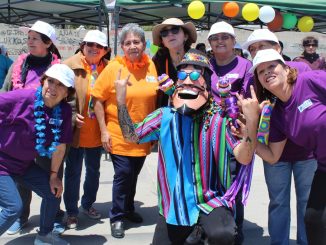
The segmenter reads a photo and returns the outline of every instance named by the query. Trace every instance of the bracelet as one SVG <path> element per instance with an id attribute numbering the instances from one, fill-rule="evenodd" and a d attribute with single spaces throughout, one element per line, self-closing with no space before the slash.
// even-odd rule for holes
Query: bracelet
<path id="1" fill-rule="evenodd" d="M 53 173 L 57 174 L 59 172 L 51 170 L 50 173 L 52 174 Z"/>

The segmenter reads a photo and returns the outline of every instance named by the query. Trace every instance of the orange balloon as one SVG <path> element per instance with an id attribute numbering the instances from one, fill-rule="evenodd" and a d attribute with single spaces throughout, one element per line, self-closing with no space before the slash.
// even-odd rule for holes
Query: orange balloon
<path id="1" fill-rule="evenodd" d="M 270 31 L 277 31 L 281 30 L 283 23 L 283 17 L 281 13 L 279 11 L 275 10 L 275 17 L 273 21 L 267 24 L 267 26 Z"/>
<path id="2" fill-rule="evenodd" d="M 239 12 L 239 5 L 235 2 L 227 2 L 223 4 L 222 9 L 224 15 L 231 18 L 237 16 L 237 15 Z"/>

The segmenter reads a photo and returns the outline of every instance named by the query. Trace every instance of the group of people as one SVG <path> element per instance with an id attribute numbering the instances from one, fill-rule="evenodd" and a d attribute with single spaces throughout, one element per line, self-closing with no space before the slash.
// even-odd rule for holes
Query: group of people
<path id="1" fill-rule="evenodd" d="M 40 213 L 40 228 L 33 244 L 70 244 L 58 235 L 66 229 L 78 228 L 79 194 L 82 166 L 85 161 L 85 178 L 81 200 L 81 211 L 90 218 L 99 219 L 102 215 L 93 207 L 99 186 L 101 149 L 110 153 L 114 171 L 111 208 L 109 212 L 111 236 L 122 239 L 125 235 L 124 219 L 140 224 L 144 219 L 135 209 L 134 201 L 138 177 L 146 158 L 155 144 L 158 144 L 158 177 L 157 181 L 159 217 L 151 244 L 199 244 L 204 240 L 209 244 L 242 244 L 244 237 L 242 230 L 245 204 L 248 197 L 255 152 L 264 160 L 264 171 L 270 199 L 268 227 L 272 244 L 288 244 L 290 224 L 290 189 L 292 172 L 295 180 L 297 200 L 297 243 L 302 244 L 326 244 L 325 198 L 322 189 L 325 184 L 326 161 L 322 141 L 326 133 L 326 103 L 325 99 L 326 77 L 325 59 L 316 53 L 317 39 L 308 36 L 303 42 L 304 54 L 293 61 L 284 61 L 280 43 L 275 34 L 266 29 L 254 30 L 242 47 L 250 52 L 253 63 L 235 53 L 236 37 L 233 26 L 223 21 L 212 24 L 207 39 L 213 53 L 209 59 L 203 51 L 190 48 L 198 41 L 195 24 L 171 17 L 152 29 L 153 43 L 160 47 L 152 59 L 145 53 L 146 43 L 144 30 L 137 24 L 129 23 L 120 30 L 119 41 L 123 54 L 110 61 L 106 59 L 109 49 L 106 34 L 96 30 L 87 31 L 76 54 L 63 61 L 56 47 L 55 28 L 40 20 L 26 30 L 29 53 L 20 55 L 8 70 L 0 96 L 0 128 L 2 135 L 0 142 L 0 233 L 16 234 L 28 221 L 32 190 L 42 198 Z M 264 133 L 267 140 L 264 145 L 256 139 L 261 113 L 266 106 L 271 107 L 270 130 Z M 67 215 L 65 228 L 63 224 L 64 211 L 59 209 L 62 193 Z"/>

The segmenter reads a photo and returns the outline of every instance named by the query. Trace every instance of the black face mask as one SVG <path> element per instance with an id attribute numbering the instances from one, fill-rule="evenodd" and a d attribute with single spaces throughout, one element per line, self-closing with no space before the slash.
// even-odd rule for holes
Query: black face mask
<path id="1" fill-rule="evenodd" d="M 189 115 L 187 116 L 192 115 L 197 111 L 189 107 L 185 104 L 184 103 L 181 107 L 177 108 L 177 110 L 180 114 L 185 115 Z"/>

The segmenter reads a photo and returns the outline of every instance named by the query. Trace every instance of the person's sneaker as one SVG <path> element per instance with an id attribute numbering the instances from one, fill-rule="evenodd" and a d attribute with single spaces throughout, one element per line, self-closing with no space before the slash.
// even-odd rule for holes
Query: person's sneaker
<path id="1" fill-rule="evenodd" d="M 143 217 L 142 219 L 141 215 L 136 212 L 130 212 L 128 213 L 127 213 L 124 217 L 131 222 L 136 223 L 142 223 L 143 221 Z"/>
<path id="2" fill-rule="evenodd" d="M 52 232 L 56 234 L 60 234 L 64 233 L 65 229 L 64 223 L 63 225 L 61 222 L 55 222 L 53 228 Z"/>
<path id="3" fill-rule="evenodd" d="M 82 212 L 90 218 L 95 219 L 99 219 L 101 218 L 101 214 L 99 213 L 98 212 L 94 207 L 90 207 L 87 211 L 87 209 L 82 208 Z"/>
<path id="4" fill-rule="evenodd" d="M 37 235 L 34 241 L 34 245 L 70 245 L 70 243 L 59 237 L 58 234 L 55 234 L 51 232 L 46 235 L 43 236 L 38 234 Z"/>
<path id="5" fill-rule="evenodd" d="M 68 216 L 67 218 L 66 227 L 69 229 L 76 229 L 78 224 L 78 218 L 75 216 Z"/>
<path id="6" fill-rule="evenodd" d="M 13 235 L 19 233 L 22 229 L 27 223 L 27 220 L 22 220 L 19 218 L 18 218 L 7 231 L 6 233 L 9 235 Z"/>

